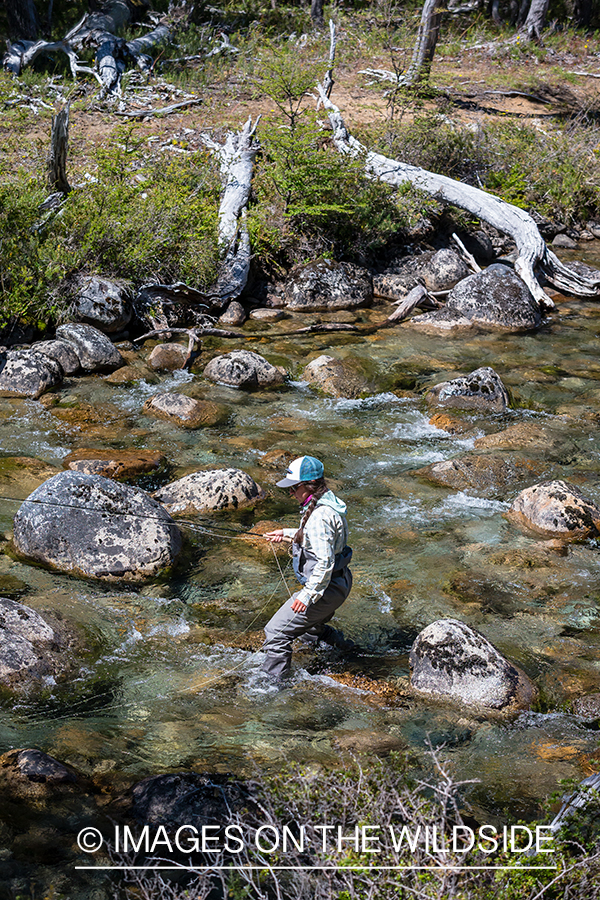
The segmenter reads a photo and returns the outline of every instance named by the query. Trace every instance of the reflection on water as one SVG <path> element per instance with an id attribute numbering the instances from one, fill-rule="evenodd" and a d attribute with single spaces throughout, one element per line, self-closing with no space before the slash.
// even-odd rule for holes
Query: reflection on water
<path id="1" fill-rule="evenodd" d="M 81 446 L 146 447 L 167 454 L 170 479 L 198 467 L 235 465 L 248 471 L 267 489 L 267 499 L 256 510 L 200 520 L 207 532 L 189 532 L 186 564 L 169 580 L 126 590 L 90 584 L 1 557 L 0 590 L 39 610 L 54 609 L 85 627 L 90 651 L 68 684 L 45 684 L 43 695 L 4 702 L 0 717 L 1 747 L 37 746 L 89 773 L 123 771 L 135 776 L 184 767 L 246 773 L 253 762 L 276 767 L 283 758 L 327 763 L 339 760 L 339 739 L 385 732 L 420 754 L 429 735 L 463 779 L 480 779 L 472 794 L 475 805 L 491 814 L 530 815 L 563 777 L 582 777 L 598 734 L 568 712 L 570 698 L 600 688 L 599 544 L 579 543 L 563 555 L 546 542 L 518 531 L 502 517 L 518 489 L 510 486 L 492 500 L 470 490 L 439 488 L 414 475 L 414 469 L 474 451 L 476 440 L 516 425 L 528 426 L 531 442 L 495 451 L 545 460 L 551 477 L 568 477 L 595 501 L 600 502 L 600 365 L 597 361 L 600 306 L 566 299 L 537 334 L 428 337 L 403 327 L 366 337 L 336 336 L 250 341 L 248 347 L 284 362 L 296 380 L 279 392 L 241 393 L 185 373 L 162 377 L 159 385 L 116 386 L 92 376 L 64 383 L 59 395 L 61 408 L 111 409 L 110 422 L 87 426 L 30 401 L 0 400 L 0 454 L 33 456 L 58 467 L 66 454 Z M 332 651 L 298 652 L 292 682 L 280 692 L 265 684 L 260 673 L 261 654 L 250 646 L 226 647 L 214 635 L 242 636 L 258 632 L 287 594 L 273 556 L 218 531 L 219 522 L 241 530 L 262 518 L 296 523 L 297 513 L 286 496 L 273 487 L 278 472 L 260 464 L 272 448 L 323 457 L 334 489 L 347 501 L 355 556 L 353 593 L 338 614 L 340 625 L 364 652 L 346 661 Z M 396 707 L 374 702 L 370 694 L 341 685 L 328 675 L 345 670 L 406 685 L 410 645 L 420 628 L 442 616 L 458 617 L 484 633 L 503 653 L 523 667 L 541 688 L 540 709 L 509 722 L 494 722 L 442 704 L 411 700 Z M 427 386 L 484 365 L 493 365 L 511 391 L 514 407 L 502 416 L 465 416 L 466 432 L 453 435 L 431 424 L 420 395 Z M 299 378 L 305 362 L 325 351 L 363 359 L 380 383 L 381 393 L 363 400 L 331 400 L 315 394 Z M 227 404 L 232 414 L 226 427 L 187 432 L 143 414 L 143 403 L 156 391 L 181 391 Z M 17 504 L 0 500 L 1 525 L 9 531 Z"/>

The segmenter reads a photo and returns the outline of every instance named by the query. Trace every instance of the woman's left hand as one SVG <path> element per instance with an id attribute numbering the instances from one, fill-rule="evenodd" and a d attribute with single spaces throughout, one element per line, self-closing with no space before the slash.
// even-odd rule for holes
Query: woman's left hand
<path id="1" fill-rule="evenodd" d="M 291 609 L 295 612 L 301 613 L 306 611 L 307 607 L 308 606 L 303 603 L 297 598 L 292 601 Z"/>

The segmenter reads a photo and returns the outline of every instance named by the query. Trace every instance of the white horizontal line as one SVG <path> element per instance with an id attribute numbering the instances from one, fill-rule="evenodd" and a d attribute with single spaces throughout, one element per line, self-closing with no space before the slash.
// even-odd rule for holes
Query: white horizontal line
<path id="1" fill-rule="evenodd" d="M 557 870 L 559 866 L 465 866 L 451 865 L 417 866 L 373 866 L 365 865 L 347 866 L 326 865 L 322 866 L 270 866 L 262 865 L 228 866 L 219 865 L 193 866 L 174 865 L 156 866 L 75 866 L 75 870 L 113 870 L 120 871 L 139 870 L 143 871 L 164 870 L 179 870 L 186 869 L 191 872 L 220 870 L 221 871 L 256 870 L 269 871 L 343 871 L 350 870 L 389 871 L 393 870 L 412 871 L 492 871 L 511 870 L 524 871 Z"/>

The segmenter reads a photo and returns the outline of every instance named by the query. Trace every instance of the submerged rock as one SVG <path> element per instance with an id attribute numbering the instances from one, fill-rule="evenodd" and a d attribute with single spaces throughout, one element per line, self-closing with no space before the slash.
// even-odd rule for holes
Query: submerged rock
<path id="1" fill-rule="evenodd" d="M 556 480 L 538 484 L 524 490 L 516 497 L 506 515 L 509 520 L 520 526 L 547 535 L 573 540 L 598 534 L 600 530 L 600 509 L 575 487 L 561 480 Z"/>
<path id="2" fill-rule="evenodd" d="M 188 429 L 192 429 L 215 426 L 226 422 L 229 417 L 229 412 L 226 407 L 211 401 L 197 400 L 189 396 L 176 393 L 162 393 L 153 396 L 145 403 L 143 408 L 145 412 Z"/>
<path id="3" fill-rule="evenodd" d="M 373 393 L 375 388 L 368 380 L 359 374 L 351 362 L 345 359 L 339 359 L 325 355 L 321 355 L 310 362 L 303 372 L 302 377 L 312 385 L 316 386 L 325 393 L 335 398 L 357 398 L 364 394 Z"/>
<path id="4" fill-rule="evenodd" d="M 37 399 L 46 391 L 59 384 L 63 378 L 63 369 L 57 361 L 32 348 L 31 350 L 5 350 L 0 352 L 0 396 L 9 397 L 25 397 L 33 399 Z"/>
<path id="5" fill-rule="evenodd" d="M 508 393 L 497 373 L 490 367 L 481 367 L 468 375 L 447 382 L 443 382 L 433 387 L 426 395 L 427 402 L 430 406 L 460 409 L 472 409 L 494 413 L 503 412 L 510 404 Z"/>
<path id="6" fill-rule="evenodd" d="M 350 263 L 319 260 L 294 267 L 291 271 L 285 287 L 285 295 L 288 309 L 296 311 L 316 311 L 338 309 L 350 309 L 369 305 L 373 297 L 373 287 L 371 277 L 367 270 Z"/>
<path id="7" fill-rule="evenodd" d="M 63 459 L 63 467 L 69 470 L 92 474 L 101 475 L 108 478 L 124 478 L 133 477 L 160 469 L 166 463 L 166 457 L 158 452 L 146 450 L 110 450 L 82 448 L 71 453 Z"/>
<path id="8" fill-rule="evenodd" d="M 162 506 L 142 491 L 99 476 L 73 472 L 63 472 L 50 479 L 32 493 L 19 509 L 14 519 L 14 544 L 18 553 L 28 559 L 45 564 L 60 571 L 97 579 L 136 581 L 156 574 L 173 563 L 181 548 L 181 533 Z"/>
<path id="9" fill-rule="evenodd" d="M 4 783 L 3 787 L 8 787 L 11 794 L 25 798 L 43 795 L 48 791 L 65 786 L 71 787 L 83 781 L 74 768 L 37 749 L 29 748 L 25 749 L 13 749 L 0 756 L 0 777 Z"/>
<path id="10" fill-rule="evenodd" d="M 528 708 L 536 695 L 536 689 L 526 675 L 502 656 L 485 637 L 462 622 L 451 619 L 444 619 L 434 622 L 421 631 L 415 640 L 410 651 L 411 687 L 421 693 L 440 698 L 446 697 L 458 702 L 498 711 L 507 712 Z"/>
<path id="11" fill-rule="evenodd" d="M 75 351 L 79 359 L 81 368 L 88 372 L 112 370 L 123 366 L 125 362 L 118 350 L 104 334 L 96 328 L 83 324 L 69 323 L 59 326 L 56 330 L 57 337 L 69 343 Z"/>
<path id="12" fill-rule="evenodd" d="M 210 361 L 204 370 L 204 377 L 214 382 L 242 388 L 265 387 L 282 384 L 285 378 L 285 373 L 281 368 L 271 365 L 268 361 L 258 354 L 250 351 L 239 350 L 215 357 Z"/>
<path id="13" fill-rule="evenodd" d="M 545 467 L 542 462 L 521 458 L 507 457 L 501 454 L 465 454 L 459 458 L 437 462 L 413 472 L 414 475 L 423 477 L 434 483 L 461 491 L 474 490 L 480 495 L 492 496 L 505 493 L 507 488 L 514 487 L 519 480 L 532 479 L 541 475 Z"/>
<path id="14" fill-rule="evenodd" d="M 26 676 L 38 678 L 51 672 L 51 667 L 48 662 L 45 651 L 53 645 L 55 638 L 54 631 L 42 616 L 34 610 L 8 598 L 0 598 L 0 683 L 10 685 Z"/>
<path id="15" fill-rule="evenodd" d="M 237 509 L 251 505 L 264 497 L 264 491 L 251 476 L 239 469 L 229 468 L 193 473 L 167 485 L 155 492 L 153 496 L 172 514 L 192 514 L 208 510 Z"/>
<path id="16" fill-rule="evenodd" d="M 107 334 L 115 334 L 122 331 L 129 323 L 132 317 L 132 307 L 125 290 L 121 285 L 96 276 L 87 281 L 76 296 L 73 306 L 73 314 L 75 319 L 88 324 Z"/>

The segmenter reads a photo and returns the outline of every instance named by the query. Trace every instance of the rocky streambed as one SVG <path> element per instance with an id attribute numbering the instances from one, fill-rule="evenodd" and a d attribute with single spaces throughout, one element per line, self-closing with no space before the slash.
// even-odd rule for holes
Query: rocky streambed
<path id="1" fill-rule="evenodd" d="M 497 823 L 535 815 L 563 777 L 579 779 L 597 769 L 600 713 L 600 577 L 599 304 L 557 296 L 548 317 L 514 326 L 471 315 L 469 303 L 431 325 L 433 310 L 394 328 L 374 330 L 393 310 L 390 299 L 342 310 L 305 309 L 296 293 L 239 326 L 243 339 L 206 338 L 190 371 L 183 368 L 187 341 L 110 342 L 104 357 L 81 326 L 57 336 L 67 348 L 12 348 L 0 377 L 16 379 L 27 363 L 26 390 L 0 398 L 0 520 L 4 537 L 0 571 L 0 610 L 3 641 L 0 751 L 26 748 L 50 754 L 65 770 L 36 757 L 8 756 L 3 767 L 8 813 L 2 815 L 5 855 L 0 864 L 14 894 L 25 889 L 32 878 L 47 886 L 56 872 L 55 851 L 72 825 L 86 822 L 145 776 L 181 772 L 249 775 L 253 765 L 276 769 L 283 759 L 326 766 L 338 764 L 343 752 L 375 754 L 408 748 L 420 760 L 429 739 L 461 779 L 476 778 L 469 795 L 476 815 Z M 293 680 L 281 693 L 266 686 L 260 674 L 260 628 L 287 595 L 278 566 L 292 586 L 291 565 L 258 537 L 275 522 L 296 523 L 297 510 L 275 483 L 290 457 L 308 453 L 323 458 L 333 489 L 348 502 L 356 583 L 337 619 L 360 650 L 347 658 L 331 650 L 296 653 Z M 32 761 L 50 767 L 51 803 L 40 788 L 23 793 L 19 780 Z M 290 334 L 317 321 L 359 325 L 360 332 Z M 82 856 L 72 841 L 61 858 L 66 867 Z"/>

